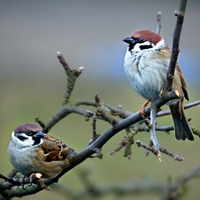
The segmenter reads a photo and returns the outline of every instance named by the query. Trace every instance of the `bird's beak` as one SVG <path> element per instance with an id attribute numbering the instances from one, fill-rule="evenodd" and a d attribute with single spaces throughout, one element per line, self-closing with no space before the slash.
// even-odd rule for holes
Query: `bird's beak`
<path id="1" fill-rule="evenodd" d="M 135 40 L 134 39 L 130 37 L 125 37 L 127 38 L 123 39 L 124 42 L 130 44 L 134 44 L 135 42 Z"/>
<path id="2" fill-rule="evenodd" d="M 44 134 L 41 132 L 39 132 L 35 134 L 34 137 L 37 138 L 44 138 Z"/>

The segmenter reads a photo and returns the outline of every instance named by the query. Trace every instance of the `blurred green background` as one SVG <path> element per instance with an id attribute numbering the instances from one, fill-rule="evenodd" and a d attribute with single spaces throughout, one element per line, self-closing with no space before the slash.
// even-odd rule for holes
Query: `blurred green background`
<path id="1" fill-rule="evenodd" d="M 179 1 L 164 1 L 153 0 L 149 1 L 133 0 L 110 0 L 104 1 L 90 0 L 80 1 L 26 0 L 15 1 L 7 0 L 1 0 L 0 5 L 0 123 L 1 130 L 0 135 L 1 162 L 0 167 L 0 173 L 7 174 L 11 168 L 6 151 L 11 132 L 18 124 L 29 121 L 34 121 L 34 117 L 39 117 L 46 123 L 56 110 L 60 108 L 63 98 L 66 85 L 66 76 L 56 57 L 56 51 L 62 52 L 70 67 L 75 68 L 82 66 L 86 67 L 78 79 L 71 100 L 82 99 L 94 99 L 94 94 L 98 92 L 101 100 L 116 107 L 120 104 L 127 110 L 134 112 L 138 110 L 144 101 L 134 93 L 128 83 L 123 70 L 123 58 L 127 46 L 121 40 L 137 29 L 147 29 L 156 30 L 156 15 L 157 11 L 162 11 L 162 27 L 161 34 L 171 48 L 172 37 L 176 21 L 173 11 L 179 8 Z M 184 162 L 175 162 L 169 157 L 163 155 L 164 162 L 160 163 L 152 154 L 145 158 L 143 149 L 137 148 L 135 144 L 132 148 L 133 153 L 130 161 L 123 157 L 123 151 L 109 157 L 107 155 L 109 151 L 115 148 L 124 136 L 126 131 L 122 131 L 103 147 L 104 156 L 103 160 L 95 159 L 89 159 L 60 179 L 59 184 L 75 192 L 84 188 L 78 177 L 78 170 L 82 167 L 92 167 L 93 171 L 90 177 L 97 184 L 113 184 L 121 182 L 136 181 L 142 179 L 148 179 L 160 184 L 166 183 L 167 177 L 171 175 L 173 182 L 181 174 L 185 174 L 195 167 L 200 161 L 199 154 L 199 143 L 198 138 L 193 142 L 179 142 L 175 140 L 173 131 L 170 135 L 158 132 L 158 138 L 161 145 L 184 157 Z M 199 79 L 200 70 L 199 65 L 199 52 L 200 40 L 197 39 L 200 32 L 199 20 L 200 16 L 199 12 L 200 0 L 190 0 L 187 5 L 186 14 L 181 39 L 179 59 L 180 66 L 187 83 L 191 102 L 200 98 L 199 89 L 200 84 Z M 86 122 L 82 116 L 72 114 L 55 126 L 50 133 L 78 151 L 83 150 L 91 136 L 91 125 L 92 121 Z M 65 199 L 63 195 L 52 188 L 51 192 L 43 191 L 35 195 L 24 197 L 24 199 Z M 200 179 L 194 179 L 187 184 L 189 189 L 184 199 L 194 199 L 200 194 L 199 187 Z M 187 116 L 192 118 L 192 125 L 199 127 L 199 106 L 186 111 Z M 110 125 L 97 120 L 97 127 L 98 133 L 103 133 Z M 172 125 L 171 116 L 158 120 L 158 125 Z M 147 143 L 149 139 L 149 133 L 140 133 L 135 138 Z M 136 196 L 137 199 L 156 199 L 160 195 L 145 195 L 140 197 Z M 110 196 L 101 199 L 116 199 L 116 197 Z M 133 199 L 134 194 L 125 199 Z"/>

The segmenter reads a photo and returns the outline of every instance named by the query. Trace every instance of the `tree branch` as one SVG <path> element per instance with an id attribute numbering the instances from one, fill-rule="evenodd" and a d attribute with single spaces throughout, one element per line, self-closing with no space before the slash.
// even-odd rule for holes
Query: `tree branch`
<path id="1" fill-rule="evenodd" d="M 76 80 L 81 73 L 83 71 L 84 67 L 79 67 L 79 68 L 75 70 L 70 68 L 66 61 L 65 60 L 62 54 L 63 53 L 57 52 L 57 56 L 65 71 L 67 75 L 67 87 L 65 95 L 65 99 L 63 103 L 63 105 L 67 104 L 71 95 L 72 92 L 74 88 L 74 86 L 76 82 Z"/>
<path id="2" fill-rule="evenodd" d="M 172 51 L 170 61 L 168 70 L 167 74 L 167 78 L 164 87 L 164 91 L 171 91 L 172 89 L 172 85 L 174 74 L 175 68 L 177 61 L 178 55 L 180 50 L 179 49 L 179 45 L 182 28 L 184 19 L 185 12 L 187 0 L 181 0 L 180 3 L 179 11 L 174 11 L 175 15 L 176 17 L 177 15 L 177 20 L 174 32 L 173 39 Z"/>

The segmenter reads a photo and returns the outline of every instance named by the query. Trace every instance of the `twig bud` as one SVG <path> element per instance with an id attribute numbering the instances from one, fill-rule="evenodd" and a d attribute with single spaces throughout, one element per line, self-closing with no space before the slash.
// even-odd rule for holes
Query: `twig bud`
<path id="1" fill-rule="evenodd" d="M 98 93 L 96 93 L 95 96 L 95 101 L 98 105 L 100 103 L 100 99 L 98 95 Z"/>
<path id="2" fill-rule="evenodd" d="M 57 54 L 58 57 L 63 57 L 62 53 L 58 51 Z"/>
<path id="3" fill-rule="evenodd" d="M 119 104 L 118 107 L 120 109 L 122 109 L 123 108 L 121 104 Z"/>
<path id="4" fill-rule="evenodd" d="M 174 12 L 175 16 L 179 17 L 183 17 L 185 15 L 183 13 L 178 10 L 175 10 Z"/>
<path id="5" fill-rule="evenodd" d="M 78 75 L 80 75 L 82 72 L 84 68 L 83 66 L 80 66 L 77 70 Z"/>
<path id="6" fill-rule="evenodd" d="M 117 121 L 114 119 L 111 120 L 111 125 L 114 126 L 117 124 Z"/>
<path id="7" fill-rule="evenodd" d="M 157 16 L 157 21 L 160 21 L 161 19 L 161 11 L 158 11 Z"/>

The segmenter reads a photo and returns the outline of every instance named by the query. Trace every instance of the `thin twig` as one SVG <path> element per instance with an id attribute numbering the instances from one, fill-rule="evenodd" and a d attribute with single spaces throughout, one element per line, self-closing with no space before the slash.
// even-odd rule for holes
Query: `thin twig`
<path id="1" fill-rule="evenodd" d="M 97 118 L 95 111 L 93 114 L 92 120 L 93 118 L 92 125 L 92 137 L 89 142 L 88 145 L 91 145 L 100 135 L 101 134 L 97 134 L 96 128 L 96 124 Z"/>
<path id="2" fill-rule="evenodd" d="M 82 66 L 77 69 L 71 69 L 65 60 L 63 54 L 59 52 L 57 52 L 57 57 L 62 65 L 67 75 L 67 86 L 65 95 L 65 99 L 63 103 L 63 106 L 67 104 L 69 101 L 69 99 L 74 88 L 76 80 L 78 77 L 82 72 L 84 68 L 83 66 L 82 68 Z"/>
<path id="3" fill-rule="evenodd" d="M 157 14 L 157 22 L 156 33 L 160 35 L 161 27 L 161 13 L 160 10 Z"/>
<path id="4" fill-rule="evenodd" d="M 65 60 L 62 53 L 58 52 L 57 51 L 57 56 L 65 71 L 68 76 L 71 70 L 69 66 Z"/>
<path id="5" fill-rule="evenodd" d="M 180 156 L 171 152 L 168 150 L 162 147 L 159 147 L 159 150 L 160 152 L 172 157 L 174 160 L 179 161 L 183 161 L 183 157 Z M 137 141 L 136 142 L 136 143 L 138 147 L 142 147 L 146 150 L 150 151 L 151 152 L 155 155 L 157 156 L 158 152 L 155 148 L 152 147 L 147 145 L 139 140 Z"/>

